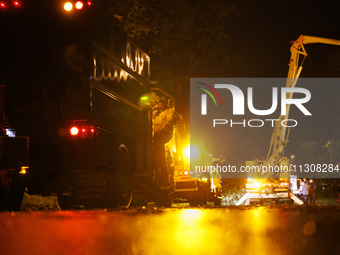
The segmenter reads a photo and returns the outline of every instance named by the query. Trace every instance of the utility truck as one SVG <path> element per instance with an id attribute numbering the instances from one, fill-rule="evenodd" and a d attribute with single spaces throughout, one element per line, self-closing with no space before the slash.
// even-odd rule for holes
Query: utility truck
<path id="1" fill-rule="evenodd" d="M 235 204 L 240 205 L 245 202 L 247 204 L 254 202 L 255 203 L 275 202 L 276 203 L 290 203 L 293 201 L 298 204 L 303 204 L 303 202 L 295 195 L 299 193 L 297 185 L 297 175 L 290 175 L 281 171 L 280 175 L 269 173 L 261 178 L 249 178 L 246 186 L 247 190 L 246 194 Z M 267 158 L 263 160 L 246 161 L 246 166 L 253 167 L 267 166 L 283 168 L 289 168 L 290 163 L 288 158 L 284 156 L 284 149 L 287 145 L 288 141 L 289 131 L 286 126 L 281 125 L 282 121 L 287 120 L 289 115 L 290 106 L 289 103 L 286 107 L 286 114 L 279 116 L 278 121 L 276 121 L 270 142 L 270 147 L 268 153 Z M 306 51 L 304 45 L 308 44 L 319 43 L 334 45 L 340 45 L 340 40 L 331 39 L 301 35 L 292 45 L 290 49 L 291 54 L 287 79 L 286 83 L 286 87 L 290 88 L 294 88 L 301 73 L 303 64 L 306 57 L 308 56 Z M 286 93 L 286 99 L 293 99 L 293 93 Z"/>
<path id="2" fill-rule="evenodd" d="M 97 208 L 121 206 L 129 207 L 131 203 L 140 204 L 151 201 L 163 206 L 171 206 L 174 187 L 173 183 L 166 187 L 160 187 L 156 168 L 152 163 L 153 151 L 152 122 L 150 102 L 146 99 L 150 97 L 150 57 L 118 28 L 113 21 L 108 19 L 96 4 L 84 5 L 82 10 L 73 9 L 68 12 L 48 1 L 35 9 L 34 3 L 27 3 L 27 9 L 21 11 L 20 16 L 7 13 L 3 20 L 3 43 L 6 50 L 4 54 L 6 71 L 1 78 L 8 85 L 9 91 L 6 105 L 17 135 L 30 137 L 30 167 L 27 173 L 28 180 L 27 184 L 28 194 L 56 195 L 62 208 Z"/>

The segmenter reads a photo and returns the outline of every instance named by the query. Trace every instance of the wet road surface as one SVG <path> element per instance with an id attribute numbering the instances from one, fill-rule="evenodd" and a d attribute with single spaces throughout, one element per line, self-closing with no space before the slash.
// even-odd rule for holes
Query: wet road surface
<path id="1" fill-rule="evenodd" d="M 10 212 L 0 212 L 0 254 L 18 254 L 22 255 L 29 254 L 130 254 L 134 255 L 173 254 L 268 254 L 340 254 L 340 206 L 276 206 L 274 207 L 252 207 L 230 208 L 226 207 L 214 208 L 180 208 L 164 209 L 154 208 L 107 211 L 101 210 L 94 211 Z"/>

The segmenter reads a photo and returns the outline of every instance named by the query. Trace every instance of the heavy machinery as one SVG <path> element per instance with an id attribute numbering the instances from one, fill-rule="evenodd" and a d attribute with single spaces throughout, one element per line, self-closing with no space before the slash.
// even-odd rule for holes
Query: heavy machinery
<path id="1" fill-rule="evenodd" d="M 173 134 L 171 140 L 165 144 L 167 166 L 170 177 L 175 189 L 174 198 L 178 200 L 183 199 L 187 200 L 191 206 L 205 205 L 208 202 L 214 202 L 214 204 L 220 205 L 221 201 L 221 194 L 222 190 L 221 183 L 221 174 L 217 171 L 203 171 L 205 172 L 196 171 L 194 166 L 212 166 L 220 160 L 207 153 L 202 145 L 190 144 L 190 139 L 188 135 L 186 135 L 185 124 L 182 116 L 176 111 L 175 99 L 160 89 L 152 88 L 152 94 L 153 98 L 157 98 L 159 95 L 168 99 L 168 108 L 174 110 L 173 123 Z M 158 101 L 153 99 L 152 101 Z"/>
<path id="2" fill-rule="evenodd" d="M 29 158 L 28 153 L 29 143 L 28 137 L 17 137 L 12 133 L 10 133 L 10 126 L 4 113 L 4 101 L 5 85 L 1 85 L 0 90 L 0 210 L 19 210 L 23 197 L 27 179 L 27 175 L 29 170 Z"/>
<path id="3" fill-rule="evenodd" d="M 304 203 L 295 195 L 299 193 L 297 185 L 297 176 L 284 173 L 278 176 L 270 173 L 262 178 L 249 178 L 247 185 L 247 192 L 235 205 L 239 205 L 244 202 L 249 203 L 253 202 L 258 203 L 262 203 L 270 201 L 281 202 L 292 202 L 292 199 L 295 203 L 302 204 Z M 270 142 L 270 146 L 267 158 L 264 160 L 246 161 L 246 165 L 250 167 L 255 166 L 268 166 L 289 167 L 289 158 L 284 156 L 284 149 L 287 145 L 288 141 L 289 131 L 287 133 L 287 127 L 280 125 L 282 121 L 288 119 L 290 106 L 289 103 L 286 107 L 286 115 L 280 115 L 274 127 Z M 300 75 L 305 58 L 308 56 L 304 46 L 305 44 L 320 43 L 334 45 L 340 45 L 340 41 L 338 40 L 300 35 L 290 48 L 291 54 L 287 79 L 285 87 L 294 88 Z M 287 93 L 286 98 L 289 99 L 293 99 L 293 93 Z M 304 56 L 300 62 L 300 56 Z"/>
<path id="4" fill-rule="evenodd" d="M 190 139 L 187 137 L 183 139 L 175 127 L 172 140 L 166 145 L 173 156 L 175 195 L 175 199 L 184 199 L 188 201 L 191 206 L 205 205 L 209 202 L 213 202 L 216 206 L 221 204 L 222 187 L 221 184 L 221 176 L 219 172 L 206 169 L 206 166 L 214 166 L 219 160 L 219 158 L 214 158 L 206 151 L 202 145 L 190 143 Z M 201 171 L 197 171 L 194 166 L 204 166 L 205 169 Z"/>
<path id="5" fill-rule="evenodd" d="M 146 99 L 150 94 L 150 57 L 118 28 L 95 4 L 86 6 L 81 10 L 74 9 L 66 13 L 59 4 L 54 5 L 49 1 L 35 8 L 29 2 L 19 16 L 7 12 L 3 21 L 3 41 L 6 72 L 1 73 L 0 79 L 5 80 L 8 90 L 6 105 L 14 128 L 18 136 L 28 136 L 30 140 L 30 166 L 27 185 L 29 194 L 56 195 L 62 208 L 97 208 L 121 206 L 128 207 L 133 202 L 140 204 L 151 200 L 162 206 L 171 206 L 173 198 L 173 185 L 161 188 L 152 161 L 153 153 L 151 108 Z"/>

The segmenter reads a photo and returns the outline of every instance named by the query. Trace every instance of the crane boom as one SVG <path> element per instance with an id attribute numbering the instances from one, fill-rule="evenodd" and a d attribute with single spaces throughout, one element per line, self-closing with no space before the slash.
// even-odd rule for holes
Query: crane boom
<path id="1" fill-rule="evenodd" d="M 239 205 L 245 202 L 248 204 L 252 202 L 260 203 L 266 200 L 270 201 L 274 200 L 276 202 L 289 201 L 293 200 L 295 203 L 302 204 L 304 202 L 294 195 L 299 193 L 297 186 L 297 175 L 291 175 L 287 172 L 282 172 L 278 174 L 269 171 L 260 178 L 254 178 L 249 175 L 247 186 L 247 192 L 235 205 Z M 289 131 L 286 138 L 286 127 L 281 125 L 282 121 L 288 119 L 290 107 L 289 103 L 286 107 L 286 114 L 279 116 L 279 121 L 276 121 L 270 142 L 270 146 L 267 158 L 264 160 L 246 161 L 246 165 L 250 167 L 263 166 L 289 166 L 289 159 L 284 156 L 284 148 L 287 144 L 288 141 Z M 304 44 L 319 43 L 334 45 L 340 45 L 340 40 L 338 40 L 301 35 L 292 45 L 290 49 L 291 55 L 288 74 L 287 76 L 286 87 L 294 88 L 301 73 L 302 69 L 303 63 L 307 55 Z M 286 99 L 292 99 L 294 93 L 286 93 Z M 303 60 L 300 62 L 300 55 L 303 55 Z"/>
<path id="2" fill-rule="evenodd" d="M 332 39 L 317 37 L 310 36 L 300 35 L 296 41 L 292 45 L 290 49 L 291 53 L 289 67 L 286 84 L 286 87 L 294 88 L 300 75 L 305 57 L 308 56 L 304 46 L 305 44 L 320 43 L 334 45 L 340 45 L 340 40 L 336 40 Z M 284 147 L 287 145 L 289 132 L 286 138 L 287 128 L 280 125 L 283 120 L 288 119 L 290 107 L 288 104 L 286 110 L 286 115 L 280 115 L 279 119 L 276 123 L 272 135 L 270 142 L 270 147 L 267 158 L 272 160 L 283 157 Z M 293 93 L 287 93 L 286 97 L 290 100 L 293 96 Z M 300 64 L 299 62 L 300 55 L 303 55 L 303 59 Z"/>

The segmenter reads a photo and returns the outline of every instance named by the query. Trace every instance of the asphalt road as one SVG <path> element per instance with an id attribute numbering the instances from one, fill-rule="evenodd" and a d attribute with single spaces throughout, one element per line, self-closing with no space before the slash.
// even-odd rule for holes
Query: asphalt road
<path id="1" fill-rule="evenodd" d="M 80 211 L 66 211 L 4 212 L 0 213 L 0 254 L 4 255 L 47 254 L 51 255 L 56 254 L 127 254 L 139 255 L 168 254 L 215 254 L 309 254 L 340 254 L 339 234 L 340 226 L 340 206 L 291 206 L 247 207 L 236 208 L 232 207 L 180 208 L 163 209 L 157 208 L 139 208 L 123 210 L 106 211 L 102 210 Z"/>

